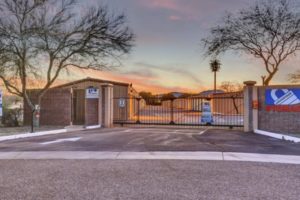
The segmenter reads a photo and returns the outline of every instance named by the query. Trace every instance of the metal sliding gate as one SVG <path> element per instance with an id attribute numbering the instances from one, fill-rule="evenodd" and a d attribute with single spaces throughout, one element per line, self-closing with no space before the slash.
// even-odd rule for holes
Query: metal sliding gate
<path id="1" fill-rule="evenodd" d="M 114 124 L 126 125 L 127 124 L 149 125 L 192 126 L 217 126 L 234 128 L 232 127 L 243 127 L 244 111 L 244 100 L 242 96 L 225 96 L 227 97 L 198 98 L 200 97 L 190 98 L 181 98 L 168 100 L 164 100 L 157 98 L 141 99 L 143 98 L 114 98 Z"/>

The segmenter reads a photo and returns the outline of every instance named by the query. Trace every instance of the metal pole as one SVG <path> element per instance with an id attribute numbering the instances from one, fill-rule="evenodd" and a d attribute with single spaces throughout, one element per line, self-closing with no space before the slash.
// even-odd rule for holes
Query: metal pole
<path id="1" fill-rule="evenodd" d="M 171 116 L 171 119 L 170 124 L 173 125 L 175 124 L 174 119 L 174 99 L 171 99 L 171 114 L 170 112 Z"/>
<path id="2" fill-rule="evenodd" d="M 135 123 L 139 124 L 141 123 L 140 120 L 140 104 L 141 98 L 137 98 L 138 103 L 137 110 L 138 108 L 137 115 L 137 122 Z"/>
<path id="3" fill-rule="evenodd" d="M 31 118 L 31 133 L 34 133 L 34 118 L 35 110 L 32 110 L 31 115 L 32 113 Z"/>
<path id="4" fill-rule="evenodd" d="M 74 96 L 73 93 L 73 89 L 72 87 L 70 92 L 71 94 L 71 120 L 70 125 L 73 126 L 74 120 L 74 104 L 73 100 Z"/>

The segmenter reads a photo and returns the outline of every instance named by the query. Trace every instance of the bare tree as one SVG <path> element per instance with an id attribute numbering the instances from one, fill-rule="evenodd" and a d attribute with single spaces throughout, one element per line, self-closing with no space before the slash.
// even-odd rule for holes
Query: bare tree
<path id="1" fill-rule="evenodd" d="M 92 7 L 83 12 L 82 7 L 74 0 L 3 0 L 0 4 L 0 78 L 9 92 L 24 98 L 31 109 L 34 117 L 35 105 L 40 105 L 41 99 L 63 70 L 67 69 L 71 66 L 84 69 L 94 69 L 98 70 L 110 68 L 109 64 L 112 59 L 119 62 L 120 56 L 129 53 L 133 45 L 134 37 L 133 32 L 126 26 L 126 19 L 124 15 L 115 15 L 109 12 L 108 8 L 104 6 Z M 46 82 L 37 94 L 38 99 L 36 103 L 28 96 L 28 82 L 36 77 L 42 78 Z"/>
<path id="2" fill-rule="evenodd" d="M 237 114 L 241 113 L 240 112 L 238 108 L 238 104 L 237 100 L 240 100 L 240 95 L 239 93 L 243 91 L 243 85 L 237 82 L 233 81 L 225 81 L 221 84 L 220 88 L 226 92 L 229 93 L 233 93 L 230 96 L 230 97 L 232 100 L 233 105 Z"/>
<path id="3" fill-rule="evenodd" d="M 288 75 L 288 78 L 290 82 L 295 83 L 299 83 L 300 81 L 300 70 L 299 70 L 294 73 Z"/>
<path id="4" fill-rule="evenodd" d="M 207 55 L 215 56 L 230 50 L 241 52 L 252 55 L 262 60 L 267 73 L 267 75 L 262 76 L 263 85 L 269 85 L 274 76 L 279 70 L 281 65 L 290 55 L 294 55 L 300 48 L 300 14 L 292 0 L 262 0 L 257 2 L 254 6 L 242 10 L 236 14 L 228 14 L 222 24 L 211 29 L 210 36 L 203 40 L 206 50 Z"/>
<path id="5" fill-rule="evenodd" d="M 243 90 L 243 85 L 235 81 L 225 81 L 221 83 L 220 88 L 221 89 L 225 91 L 226 92 L 239 92 Z"/>

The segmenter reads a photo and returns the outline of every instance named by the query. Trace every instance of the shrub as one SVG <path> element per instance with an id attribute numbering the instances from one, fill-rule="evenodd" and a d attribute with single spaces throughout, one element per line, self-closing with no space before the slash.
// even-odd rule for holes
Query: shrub
<path id="1" fill-rule="evenodd" d="M 3 110 L 2 124 L 5 126 L 10 127 L 16 127 L 20 126 L 20 122 L 19 121 L 20 117 L 22 114 L 22 110 L 21 108 L 9 109 L 8 109 L 4 107 Z"/>

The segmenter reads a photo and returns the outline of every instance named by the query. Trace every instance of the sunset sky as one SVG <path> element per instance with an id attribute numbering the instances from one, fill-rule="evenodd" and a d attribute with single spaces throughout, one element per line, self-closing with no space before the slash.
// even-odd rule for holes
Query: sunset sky
<path id="1" fill-rule="evenodd" d="M 236 12 L 239 8 L 248 7 L 254 0 L 141 0 L 85 0 L 85 5 L 91 5 L 97 3 L 103 3 L 109 7 L 112 11 L 123 12 L 128 16 L 128 23 L 136 35 L 136 45 L 131 54 L 122 60 L 123 66 L 114 71 L 106 72 L 94 72 L 90 71 L 74 70 L 73 74 L 73 78 L 91 77 L 107 79 L 111 79 L 119 81 L 133 83 L 136 90 L 148 90 L 156 93 L 174 91 L 181 91 L 198 92 L 205 89 L 211 89 L 213 86 L 213 75 L 210 71 L 209 66 L 209 58 L 204 59 L 203 54 L 203 48 L 200 40 L 208 34 L 210 27 L 217 25 L 227 12 Z M 218 75 L 218 82 L 227 81 L 235 81 L 242 82 L 246 80 L 255 80 L 261 83 L 261 76 L 265 71 L 261 62 L 247 55 L 241 55 L 230 52 L 220 57 L 222 68 Z M 282 84 L 287 82 L 287 74 L 296 71 L 300 59 L 293 58 L 292 60 L 286 62 L 274 79 L 273 84 Z"/>

